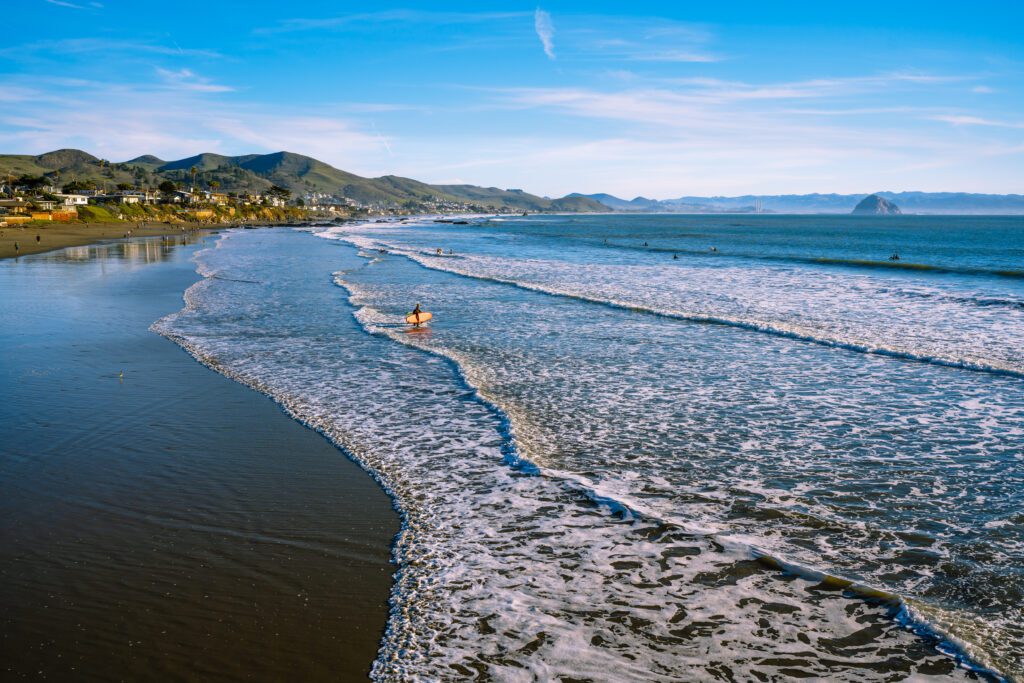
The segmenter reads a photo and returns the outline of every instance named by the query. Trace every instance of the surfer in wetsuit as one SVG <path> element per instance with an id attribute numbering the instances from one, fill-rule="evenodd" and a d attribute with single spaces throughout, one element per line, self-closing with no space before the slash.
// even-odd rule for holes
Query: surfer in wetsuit
<path id="1" fill-rule="evenodd" d="M 413 323 L 415 328 L 420 326 L 419 317 L 422 311 L 418 302 L 414 309 L 410 314 L 415 317 L 416 322 Z"/>

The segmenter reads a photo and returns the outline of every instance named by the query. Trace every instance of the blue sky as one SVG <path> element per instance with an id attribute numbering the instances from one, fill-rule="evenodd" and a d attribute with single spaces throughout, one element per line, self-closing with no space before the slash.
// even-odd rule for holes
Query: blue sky
<path id="1" fill-rule="evenodd" d="M 126 3 L 113 0 L 15 0 L 2 11 L 5 27 L 0 52 L 0 152 L 35 153 L 72 146 L 118 162 L 149 152 L 170 160 L 205 151 L 232 154 L 286 150 L 307 154 L 361 175 L 399 174 L 431 182 L 460 182 L 518 188 L 553 196 L 575 191 L 664 198 L 694 194 L 861 192 L 884 190 L 1024 192 L 1024 2 L 738 2 L 478 4 L 295 2 Z"/>

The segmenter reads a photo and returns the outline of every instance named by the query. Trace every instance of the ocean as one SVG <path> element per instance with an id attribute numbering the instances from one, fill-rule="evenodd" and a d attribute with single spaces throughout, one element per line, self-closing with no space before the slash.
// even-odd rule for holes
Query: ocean
<path id="1" fill-rule="evenodd" d="M 402 515 L 388 628 L 372 673 L 376 679 L 621 680 L 776 680 L 807 676 L 839 681 L 1024 678 L 1024 219 L 992 217 L 560 215 L 474 218 L 462 224 L 428 218 L 354 223 L 308 230 L 234 230 L 195 257 L 203 279 L 186 292 L 186 307 L 153 326 L 212 367 L 270 396 L 295 418 L 324 433 L 382 484 Z M 411 330 L 402 317 L 418 303 L 435 317 L 426 328 Z"/>

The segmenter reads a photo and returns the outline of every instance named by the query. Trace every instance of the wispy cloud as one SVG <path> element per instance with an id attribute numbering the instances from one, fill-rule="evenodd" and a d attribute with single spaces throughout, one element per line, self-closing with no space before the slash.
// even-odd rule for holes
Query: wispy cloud
<path id="1" fill-rule="evenodd" d="M 957 126 L 975 126 L 1005 128 L 1024 128 L 1024 122 L 1015 122 L 1001 121 L 968 115 L 937 115 L 930 117 L 933 120 L 948 123 Z"/>
<path id="2" fill-rule="evenodd" d="M 553 41 L 555 32 L 554 26 L 551 17 L 549 13 L 537 8 L 534 15 L 534 23 L 535 31 L 543 47 L 544 52 L 550 60 L 555 60 L 554 43 Z"/>
<path id="3" fill-rule="evenodd" d="M 223 58 L 222 54 L 213 50 L 182 48 L 176 44 L 172 46 L 138 41 L 92 38 L 79 38 L 55 41 L 45 40 L 0 49 L 0 56 L 21 57 L 28 55 L 38 55 L 49 56 L 57 54 L 68 55 L 99 53 L 121 53 L 166 55 L 211 58 Z"/>
<path id="4" fill-rule="evenodd" d="M 653 18 L 642 18 L 583 16 L 576 15 L 563 21 L 560 41 L 565 47 L 564 52 L 570 52 L 580 59 L 608 61 L 663 63 L 708 63 L 722 61 L 727 58 L 708 49 L 715 36 L 709 28 L 699 25 L 670 20 Z"/>
<path id="5" fill-rule="evenodd" d="M 80 10 L 98 9 L 103 7 L 101 3 L 92 2 L 87 5 L 83 5 L 77 4 L 63 0 L 45 0 L 46 3 L 62 7 Z"/>
<path id="6" fill-rule="evenodd" d="M 178 158 L 204 151 L 228 153 L 267 152 L 288 150 L 319 158 L 353 171 L 382 170 L 376 162 L 386 154 L 386 138 L 372 131 L 366 132 L 355 123 L 326 111 L 275 109 L 214 100 L 206 90 L 169 90 L 101 89 L 84 87 L 67 93 L 65 99 L 27 99 L 9 111 L 0 111 L 0 131 L 8 149 L 36 153 L 69 146 L 81 148 L 109 159 L 126 159 L 150 152 L 164 158 Z M 7 92 L 13 84 L 0 79 L 0 90 Z"/>
<path id="7" fill-rule="evenodd" d="M 625 55 L 625 59 L 629 61 L 674 62 L 703 63 L 710 63 L 722 61 L 724 58 L 718 55 L 708 54 L 684 50 L 670 50 L 659 50 L 649 51 L 637 50 L 630 54 Z"/>
<path id="8" fill-rule="evenodd" d="M 796 112 L 808 116 L 830 116 L 920 111 L 921 107 L 906 107 L 894 102 L 883 107 L 849 107 L 848 102 L 867 93 L 891 96 L 901 88 L 914 89 L 926 88 L 960 80 L 959 76 L 907 74 L 897 72 L 853 77 L 812 79 L 804 81 L 756 84 L 708 78 L 664 79 L 623 79 L 629 86 L 619 89 L 571 88 L 514 88 L 492 89 L 497 107 L 522 108 L 545 108 L 576 116 L 680 128 L 708 127 L 714 130 L 732 120 L 743 120 L 743 124 L 759 128 L 757 121 L 746 117 L 775 117 L 785 124 L 796 126 L 796 121 L 785 122 L 783 118 Z M 778 104 L 805 101 L 824 102 L 834 99 L 842 105 L 831 111 L 821 106 L 794 111 L 791 104 L 784 110 Z"/>
<path id="9" fill-rule="evenodd" d="M 213 83 L 208 79 L 200 76 L 188 69 L 170 70 L 157 67 L 156 72 L 166 85 L 172 89 L 210 93 L 230 92 L 236 90 L 232 87 Z"/>
<path id="10" fill-rule="evenodd" d="M 365 26 L 393 25 L 394 23 L 447 25 L 489 22 L 512 19 L 521 19 L 529 15 L 524 12 L 455 12 L 404 10 L 384 10 L 386 11 L 357 13 L 316 18 L 293 18 L 284 20 L 273 26 L 255 28 L 253 34 L 269 34 L 319 30 L 336 30 L 353 29 Z"/>

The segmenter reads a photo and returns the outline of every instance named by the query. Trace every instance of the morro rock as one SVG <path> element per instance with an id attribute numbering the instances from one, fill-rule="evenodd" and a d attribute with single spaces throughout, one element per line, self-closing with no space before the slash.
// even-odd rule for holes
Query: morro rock
<path id="1" fill-rule="evenodd" d="M 866 197 L 858 203 L 851 213 L 857 215 L 894 215 L 902 213 L 897 205 L 876 194 L 873 194 Z"/>

